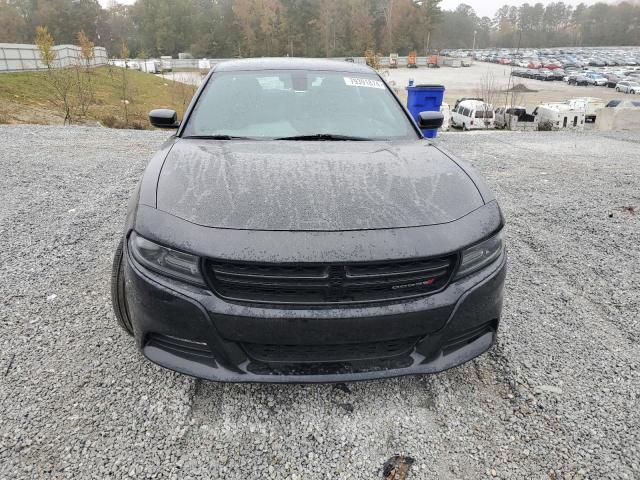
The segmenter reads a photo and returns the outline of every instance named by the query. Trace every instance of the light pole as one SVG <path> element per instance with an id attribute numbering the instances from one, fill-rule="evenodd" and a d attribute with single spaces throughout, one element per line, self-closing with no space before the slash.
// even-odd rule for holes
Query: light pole
<path id="1" fill-rule="evenodd" d="M 473 44 L 472 51 L 472 63 L 475 59 L 475 52 L 476 40 L 477 30 L 474 30 Z"/>

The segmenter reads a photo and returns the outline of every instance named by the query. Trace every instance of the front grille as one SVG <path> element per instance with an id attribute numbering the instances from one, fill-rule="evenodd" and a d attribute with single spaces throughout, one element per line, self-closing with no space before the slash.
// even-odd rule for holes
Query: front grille
<path id="1" fill-rule="evenodd" d="M 288 345 L 266 344 L 243 344 L 243 348 L 252 359 L 267 363 L 305 363 L 328 362 L 343 362 L 374 359 L 384 359 L 406 354 L 413 349 L 419 338 L 413 337 L 381 342 L 375 342 L 355 344 L 325 345 Z"/>
<path id="2" fill-rule="evenodd" d="M 388 359 L 375 361 L 319 363 L 276 364 L 272 363 L 256 362 L 250 362 L 247 367 L 248 372 L 258 375 L 288 376 L 299 375 L 343 375 L 370 372 L 376 372 L 407 368 L 414 364 L 414 359 L 410 356 L 401 356 Z"/>
<path id="3" fill-rule="evenodd" d="M 288 264 L 236 262 L 209 260 L 205 261 L 205 272 L 215 293 L 225 299 L 244 302 L 274 304 L 313 305 L 361 303 L 400 300 L 429 294 L 443 289 L 449 281 L 456 263 L 456 254 L 444 257 L 413 260 L 343 264 Z"/>

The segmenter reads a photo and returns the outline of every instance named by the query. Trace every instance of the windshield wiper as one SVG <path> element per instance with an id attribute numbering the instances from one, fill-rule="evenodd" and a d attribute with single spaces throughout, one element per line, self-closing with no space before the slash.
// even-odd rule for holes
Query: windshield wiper
<path id="1" fill-rule="evenodd" d="M 299 141 L 312 140 L 310 141 L 319 140 L 342 141 L 368 141 L 372 139 L 362 137 L 348 136 L 344 135 L 334 134 L 314 134 L 293 136 L 277 138 L 273 140 L 288 140 Z"/>
<path id="2" fill-rule="evenodd" d="M 246 139 L 250 139 L 250 137 L 237 136 L 225 135 L 195 135 L 191 136 L 186 136 L 182 138 L 189 139 L 198 139 L 219 140 L 229 140 Z"/>

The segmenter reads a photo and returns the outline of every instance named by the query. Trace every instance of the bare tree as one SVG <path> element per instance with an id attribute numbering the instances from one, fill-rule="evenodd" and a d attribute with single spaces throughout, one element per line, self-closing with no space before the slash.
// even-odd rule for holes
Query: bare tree
<path id="1" fill-rule="evenodd" d="M 95 88 L 91 66 L 95 56 L 94 45 L 82 30 L 77 36 L 77 40 L 80 47 L 80 51 L 77 57 L 73 68 L 75 72 L 76 80 L 76 92 L 79 111 L 82 116 L 86 116 L 90 107 L 95 101 Z"/>
<path id="2" fill-rule="evenodd" d="M 171 88 L 172 99 L 174 103 L 182 107 L 178 113 L 182 117 L 183 116 L 197 89 L 199 84 L 199 79 L 195 76 L 185 76 L 178 81 L 174 79 Z"/>
<path id="3" fill-rule="evenodd" d="M 385 27 L 387 38 L 386 37 L 387 49 L 389 52 L 393 51 L 393 30 L 394 8 L 396 0 L 385 0 L 381 6 L 383 15 L 385 22 Z"/>
<path id="4" fill-rule="evenodd" d="M 506 110 L 510 107 L 512 109 L 520 104 L 521 98 L 521 93 L 519 87 L 513 84 L 514 75 L 513 74 L 514 67 L 512 65 L 510 72 L 509 79 L 506 90 L 505 105 L 505 121 L 507 122 L 507 126 L 509 130 L 513 129 L 514 123 L 512 115 L 508 114 Z M 521 44 L 522 36 L 522 30 L 519 33 L 519 38 L 516 53 L 519 52 Z"/>
<path id="5" fill-rule="evenodd" d="M 70 70 L 58 64 L 58 59 L 57 54 L 54 49 L 54 40 L 46 26 L 39 26 L 36 30 L 36 37 L 35 41 L 40 53 L 42 63 L 46 66 L 45 80 L 47 88 L 50 93 L 50 100 L 55 107 L 62 111 L 64 118 L 64 124 L 71 124 L 73 120 L 76 110 L 76 99 L 74 93 L 76 86 L 76 78 Z"/>
<path id="6" fill-rule="evenodd" d="M 476 91 L 476 96 L 483 99 L 484 103 L 483 109 L 484 113 L 484 118 L 490 118 L 489 113 L 493 111 L 494 105 L 498 99 L 500 92 L 499 86 L 492 73 L 488 72 L 483 75 Z"/>
<path id="7" fill-rule="evenodd" d="M 121 94 L 122 96 L 121 101 L 123 106 L 124 122 L 125 127 L 129 125 L 129 114 L 128 110 L 129 100 L 129 87 L 127 75 L 127 62 L 130 56 L 130 52 L 125 42 L 123 41 L 120 54 L 121 57 L 124 62 L 124 65 L 122 69 L 121 86 Z"/>
<path id="8" fill-rule="evenodd" d="M 516 84 L 508 90 L 507 103 L 506 109 L 513 109 L 519 106 L 522 102 L 523 96 L 520 90 Z M 517 122 L 518 118 L 510 114 L 508 116 L 505 112 L 505 119 L 507 122 L 507 129 L 512 130 Z"/>

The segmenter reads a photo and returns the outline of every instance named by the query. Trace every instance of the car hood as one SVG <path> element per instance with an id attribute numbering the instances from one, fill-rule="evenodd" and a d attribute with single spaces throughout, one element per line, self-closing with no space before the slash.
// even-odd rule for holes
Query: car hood
<path id="1" fill-rule="evenodd" d="M 477 187 L 461 167 L 442 152 L 425 141 L 381 142 L 325 141 L 225 141 L 178 139 L 167 156 L 158 179 L 156 207 L 160 210 L 198 225 L 221 228 L 253 230 L 279 230 L 338 231 L 411 227 L 446 223 L 461 218 L 484 204 Z"/>

